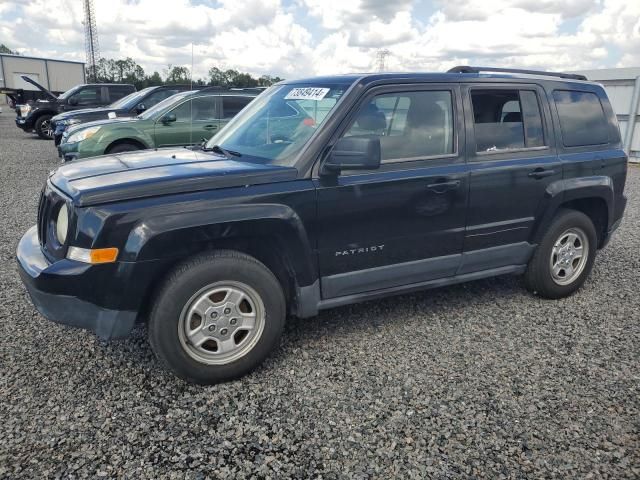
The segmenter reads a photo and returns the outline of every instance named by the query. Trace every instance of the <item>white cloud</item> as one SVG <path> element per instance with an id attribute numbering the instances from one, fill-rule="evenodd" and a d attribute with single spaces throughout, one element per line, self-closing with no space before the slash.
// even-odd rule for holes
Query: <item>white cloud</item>
<path id="1" fill-rule="evenodd" d="M 383 48 L 391 50 L 386 65 L 397 70 L 440 70 L 462 63 L 572 70 L 614 66 L 636 66 L 640 64 L 640 2 L 624 0 L 474 0 L 457 1 L 439 0 L 426 8 L 423 0 L 212 0 L 208 2 L 188 0 L 95 0 L 102 55 L 109 58 L 133 57 L 149 73 L 165 70 L 168 64 L 190 66 L 192 41 L 194 45 L 195 77 L 203 77 L 211 66 L 234 68 L 257 75 L 268 73 L 289 78 L 319 74 L 369 71 L 374 68 L 376 50 Z M 73 0 L 0 0 L 0 42 L 25 54 L 82 60 L 84 56 L 82 1 Z"/>

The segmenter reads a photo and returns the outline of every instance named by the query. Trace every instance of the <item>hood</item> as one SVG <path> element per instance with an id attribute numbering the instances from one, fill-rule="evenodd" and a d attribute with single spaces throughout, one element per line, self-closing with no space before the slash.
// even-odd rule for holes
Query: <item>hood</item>
<path id="1" fill-rule="evenodd" d="M 85 114 L 89 114 L 100 113 L 105 111 L 108 109 L 105 107 L 96 107 L 92 108 L 73 110 L 61 113 L 57 115 L 52 118 L 53 121 L 58 121 L 76 117 L 81 116 Z"/>
<path id="2" fill-rule="evenodd" d="M 100 126 L 109 124 L 133 122 L 138 121 L 138 119 L 134 117 L 115 117 L 117 118 L 110 119 L 108 118 L 90 121 L 70 126 L 67 131 L 70 135 L 74 133 L 79 130 L 95 126 Z"/>
<path id="3" fill-rule="evenodd" d="M 34 80 L 25 75 L 20 76 L 24 81 L 33 85 L 41 91 L 45 93 L 52 100 L 57 100 L 57 97 L 47 89 L 43 86 Z"/>
<path id="4" fill-rule="evenodd" d="M 60 167 L 51 174 L 50 180 L 53 185 L 67 194 L 77 206 L 81 206 L 154 196 L 230 187 L 294 180 L 297 176 L 297 170 L 292 167 L 259 164 L 225 157 L 211 152 L 195 151 L 184 148 L 169 148 L 98 157 L 86 160 L 74 161 Z"/>

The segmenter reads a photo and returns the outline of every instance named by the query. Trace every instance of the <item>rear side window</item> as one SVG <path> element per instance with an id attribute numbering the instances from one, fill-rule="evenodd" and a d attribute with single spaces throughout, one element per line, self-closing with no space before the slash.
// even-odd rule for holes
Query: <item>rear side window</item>
<path id="1" fill-rule="evenodd" d="M 235 96 L 223 97 L 223 119 L 231 119 L 241 111 L 254 98 L 250 97 Z"/>
<path id="2" fill-rule="evenodd" d="M 603 108 L 596 94 L 589 92 L 557 90 L 553 92 L 561 126 L 563 144 L 570 147 L 603 144 L 608 143 L 608 127 Z"/>
<path id="3" fill-rule="evenodd" d="M 539 103 L 536 92 L 532 90 L 514 90 L 496 89 L 494 90 L 472 90 L 471 96 L 474 118 L 474 128 L 476 143 L 476 151 L 481 152 L 491 152 L 505 150 L 541 147 L 546 146 Z"/>

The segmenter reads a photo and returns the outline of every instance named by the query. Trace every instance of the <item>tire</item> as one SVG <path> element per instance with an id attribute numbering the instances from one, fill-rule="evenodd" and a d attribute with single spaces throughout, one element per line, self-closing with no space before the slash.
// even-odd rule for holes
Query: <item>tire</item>
<path id="1" fill-rule="evenodd" d="M 51 125 L 51 121 L 52 115 L 44 114 L 46 115 L 42 115 L 36 120 L 34 128 L 38 136 L 43 139 L 53 139 L 53 131 Z"/>
<path id="2" fill-rule="evenodd" d="M 150 315 L 149 326 L 149 341 L 156 355 L 163 364 L 179 377 L 189 382 L 201 384 L 213 384 L 237 378 L 249 372 L 259 365 L 277 345 L 284 326 L 286 315 L 286 304 L 282 287 L 271 271 L 253 257 L 235 251 L 218 251 L 200 255 L 180 264 L 168 275 L 155 298 Z M 251 310 L 254 318 L 254 328 L 249 330 L 242 329 L 251 321 Z M 231 304 L 233 298 L 243 298 Z"/>
<path id="3" fill-rule="evenodd" d="M 138 145 L 131 143 L 120 143 L 113 146 L 108 149 L 107 154 L 111 154 L 141 150 L 142 148 Z"/>
<path id="4" fill-rule="evenodd" d="M 557 299 L 569 296 L 581 287 L 590 273 L 595 259 L 597 243 L 597 236 L 595 228 L 590 218 L 579 211 L 563 209 L 559 211 L 552 223 L 546 232 L 529 263 L 525 276 L 525 284 L 528 290 L 545 298 Z M 582 250 L 578 249 L 582 244 Z"/>

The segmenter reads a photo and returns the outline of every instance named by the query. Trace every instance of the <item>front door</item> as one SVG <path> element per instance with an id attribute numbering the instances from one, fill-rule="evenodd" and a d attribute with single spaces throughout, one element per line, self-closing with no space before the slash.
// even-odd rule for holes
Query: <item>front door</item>
<path id="1" fill-rule="evenodd" d="M 176 120 L 171 122 L 163 122 L 161 118 L 156 122 L 155 131 L 156 146 L 161 147 L 189 145 L 199 144 L 204 140 L 208 140 L 219 129 L 221 108 L 219 96 L 210 95 L 187 100 L 166 114 L 175 114 Z"/>
<path id="2" fill-rule="evenodd" d="M 462 253 L 468 188 L 466 167 L 461 149 L 464 139 L 459 90 L 450 86 L 431 85 L 402 88 L 376 88 L 363 99 L 355 109 L 347 126 L 338 136 L 378 136 L 381 143 L 382 165 L 377 171 L 343 172 L 337 176 L 320 176 L 316 179 L 318 202 L 318 219 L 317 242 L 323 298 L 332 298 L 399 287 L 454 275 L 459 265 Z"/>
<path id="3" fill-rule="evenodd" d="M 533 250 L 531 236 L 536 220 L 544 209 L 545 193 L 551 183 L 562 179 L 562 166 L 557 156 L 551 128 L 551 117 L 544 90 L 536 85 L 517 84 L 491 87 L 481 85 L 464 87 L 465 107 L 467 114 L 467 148 L 470 172 L 470 188 L 468 218 L 465 239 L 465 256 L 460 273 L 526 264 Z"/>

